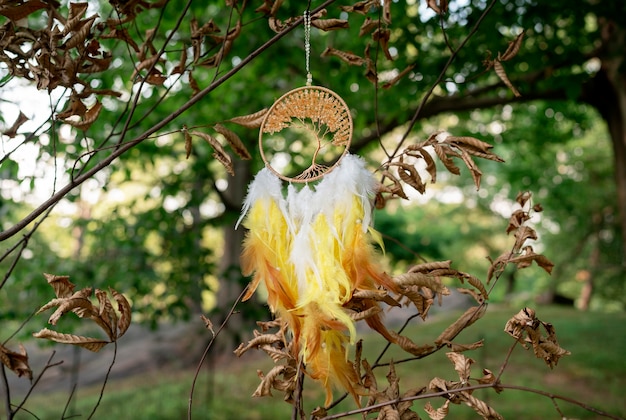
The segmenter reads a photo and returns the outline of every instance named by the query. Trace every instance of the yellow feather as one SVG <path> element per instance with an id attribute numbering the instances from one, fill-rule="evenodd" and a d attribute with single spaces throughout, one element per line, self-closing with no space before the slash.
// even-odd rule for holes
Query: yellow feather
<path id="1" fill-rule="evenodd" d="M 262 281 L 268 292 L 268 303 L 272 312 L 286 320 L 294 338 L 293 354 L 305 363 L 307 374 L 322 383 L 326 391 L 326 405 L 332 401 L 332 386 L 339 386 L 351 393 L 358 402 L 358 396 L 365 393 L 351 363 L 347 360 L 348 346 L 356 340 L 356 324 L 342 306 L 351 300 L 354 290 L 374 290 L 381 286 L 393 291 L 395 287 L 390 277 L 375 264 L 376 252 L 371 243 L 373 237 L 377 242 L 382 240 L 369 226 L 371 211 L 368 195 L 374 182 L 371 174 L 364 169 L 364 162 L 348 155 L 339 167 L 321 181 L 313 192 L 307 185 L 299 192 L 290 187 L 286 198 L 282 195 L 278 181 L 269 177 L 268 172 L 261 172 L 251 186 L 244 207 L 244 226 L 249 229 L 242 255 L 242 270 L 245 275 L 255 274 L 244 297 L 248 299 Z M 389 339 L 393 339 L 382 323 L 380 316 L 376 315 L 365 320 L 371 327 Z M 378 302 L 368 301 L 366 309 L 377 306 Z"/>

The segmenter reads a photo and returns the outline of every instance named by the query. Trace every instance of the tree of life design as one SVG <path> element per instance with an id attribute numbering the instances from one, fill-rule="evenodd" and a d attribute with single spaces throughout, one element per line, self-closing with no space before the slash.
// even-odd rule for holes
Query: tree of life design
<path id="1" fill-rule="evenodd" d="M 268 111 L 260 127 L 259 140 L 260 153 L 267 167 L 283 180 L 294 182 L 307 182 L 316 180 L 333 170 L 348 150 L 352 135 L 352 119 L 349 109 L 341 97 L 327 88 L 316 86 L 307 86 L 290 91 L 277 100 Z"/>

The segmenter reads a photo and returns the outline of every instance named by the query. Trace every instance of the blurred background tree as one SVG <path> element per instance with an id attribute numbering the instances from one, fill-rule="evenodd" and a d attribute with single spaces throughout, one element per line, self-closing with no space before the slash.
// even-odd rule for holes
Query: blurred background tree
<path id="1" fill-rule="evenodd" d="M 97 287 L 111 286 L 128 295 L 138 318 L 155 324 L 164 319 L 180 319 L 211 310 L 224 314 L 247 282 L 238 271 L 238 258 L 243 231 L 233 229 L 249 180 L 260 167 L 255 130 L 226 122 L 231 118 L 260 111 L 289 89 L 305 85 L 303 26 L 288 26 L 303 14 L 303 2 L 282 1 L 206 3 L 187 1 L 93 3 L 82 7 L 31 0 L 23 3 L 6 2 L 0 10 L 3 50 L 0 59 L 2 146 L 0 177 L 3 255 L 1 265 L 0 319 L 23 319 L 45 300 L 42 272 L 68 275 Z M 401 144 L 423 140 L 436 130 L 471 135 L 495 144 L 495 152 L 505 158 L 506 164 L 480 164 L 485 175 L 484 188 L 476 193 L 466 173 L 458 180 L 442 179 L 430 190 L 428 203 L 409 208 L 396 202 L 377 217 L 378 229 L 404 247 L 387 240 L 387 255 L 408 265 L 416 258 L 450 258 L 463 270 L 499 253 L 498 236 L 516 193 L 531 189 L 546 210 L 537 222 L 547 254 L 558 265 L 550 282 L 512 277 L 508 293 L 562 295 L 579 301 L 580 308 L 601 307 L 623 310 L 626 228 L 626 88 L 624 68 L 626 5 L 618 1 L 546 4 L 522 0 L 429 2 L 409 0 L 376 7 L 380 2 L 312 1 L 311 8 L 327 10 L 323 18 L 344 20 L 330 31 L 311 30 L 313 82 L 338 92 L 352 108 L 355 123 L 353 152 L 366 156 L 375 170 Z M 213 148 L 196 135 L 190 149 L 184 133 L 197 130 L 227 142 L 213 127 L 220 122 L 239 136 L 253 158 L 245 161 L 231 152 L 233 176 L 213 156 Z M 53 8 L 62 16 L 79 17 L 80 25 L 55 37 L 50 25 Z M 500 58 L 517 38 L 518 53 L 506 61 Z M 73 58 L 64 65 L 49 60 L 51 44 L 57 56 Z M 49 38 L 47 48 L 28 33 Z M 378 23 L 360 33 L 367 19 Z"/>

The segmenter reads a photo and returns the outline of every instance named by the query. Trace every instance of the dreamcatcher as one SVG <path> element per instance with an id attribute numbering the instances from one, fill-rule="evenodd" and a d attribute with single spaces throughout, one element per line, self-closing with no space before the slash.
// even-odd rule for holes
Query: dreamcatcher
<path id="1" fill-rule="evenodd" d="M 262 281 L 267 290 L 267 301 L 271 311 L 285 323 L 292 336 L 291 350 L 306 374 L 322 383 L 326 390 L 326 405 L 332 400 L 332 386 L 337 385 L 348 391 L 357 399 L 364 391 L 354 367 L 347 359 L 349 346 L 355 342 L 356 332 L 354 317 L 348 313 L 367 313 L 366 322 L 390 341 L 394 341 L 381 322 L 378 304 L 375 300 L 352 300 L 356 293 L 378 292 L 379 287 L 395 290 L 392 279 L 374 263 L 375 255 L 372 239 L 381 241 L 371 227 L 372 209 L 371 199 L 377 183 L 361 158 L 348 153 L 352 132 L 352 120 L 349 109 L 339 96 L 327 88 L 311 85 L 311 74 L 309 70 L 309 42 L 310 16 L 307 11 L 304 16 L 307 86 L 292 90 L 281 97 L 269 108 L 260 127 L 259 146 L 265 166 L 255 177 L 250 185 L 237 226 L 241 223 L 248 229 L 242 256 L 242 270 L 245 275 L 255 274 L 242 300 L 248 300 Z M 304 168 L 288 175 L 284 174 L 290 166 Z M 311 162 L 297 161 L 303 155 L 311 156 Z M 287 181 L 286 192 L 282 181 Z"/>

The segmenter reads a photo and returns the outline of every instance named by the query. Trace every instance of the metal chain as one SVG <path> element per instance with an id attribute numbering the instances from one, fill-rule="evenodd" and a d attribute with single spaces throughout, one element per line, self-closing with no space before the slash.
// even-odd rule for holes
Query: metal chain
<path id="1" fill-rule="evenodd" d="M 305 57 L 306 79 L 306 85 L 311 87 L 312 83 L 312 75 L 310 71 L 310 40 L 311 20 L 310 9 L 307 8 L 304 13 L 304 16 L 303 20 L 304 24 L 305 50 Z"/>

